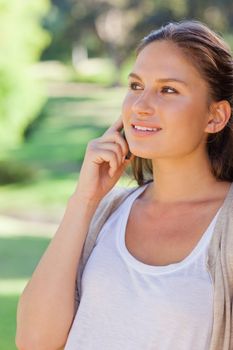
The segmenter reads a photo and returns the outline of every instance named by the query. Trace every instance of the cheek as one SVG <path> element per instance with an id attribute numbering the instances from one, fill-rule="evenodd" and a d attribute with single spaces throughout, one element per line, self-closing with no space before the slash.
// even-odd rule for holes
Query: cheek
<path id="1" fill-rule="evenodd" d="M 167 113 L 166 114 L 166 121 L 171 128 L 177 130 L 177 132 L 182 131 L 192 130 L 194 132 L 198 132 L 204 124 L 204 122 L 206 111 L 202 105 L 196 101 L 188 99 L 183 99 L 176 103 L 171 105 L 167 104 L 166 109 Z"/>
<path id="2" fill-rule="evenodd" d="M 185 101 L 183 100 L 181 104 L 177 104 L 174 109 L 167 114 L 166 115 L 165 130 L 166 128 L 166 145 L 170 147 L 179 150 L 186 149 L 187 151 L 196 148 L 203 141 L 206 119 L 206 110 L 204 106 L 200 103 L 194 103 L 194 101 Z"/>

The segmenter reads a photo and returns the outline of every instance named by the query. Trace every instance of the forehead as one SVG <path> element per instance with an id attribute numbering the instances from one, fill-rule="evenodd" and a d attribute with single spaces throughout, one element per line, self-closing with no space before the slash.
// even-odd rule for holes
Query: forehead
<path id="1" fill-rule="evenodd" d="M 188 59 L 182 51 L 182 49 L 172 42 L 163 40 L 164 41 L 156 41 L 149 44 L 142 50 L 136 58 L 132 71 L 138 74 L 143 78 L 147 79 L 164 78 L 172 76 L 185 81 L 189 84 L 196 84 L 197 82 L 201 83 L 201 81 L 206 85 L 200 73 Z"/>

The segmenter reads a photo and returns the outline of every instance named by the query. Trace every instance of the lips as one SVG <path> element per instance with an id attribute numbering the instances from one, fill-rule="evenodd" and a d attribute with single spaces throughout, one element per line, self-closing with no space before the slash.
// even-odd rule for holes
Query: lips
<path id="1" fill-rule="evenodd" d="M 135 128 L 135 126 L 138 126 L 144 128 L 154 129 L 161 130 L 161 128 L 159 125 L 149 124 L 148 123 L 146 124 L 141 122 L 138 122 L 130 124 Z"/>
<path id="2" fill-rule="evenodd" d="M 162 129 L 156 128 L 143 127 L 136 125 L 134 126 L 133 127 L 133 128 L 140 131 L 145 131 L 143 132 L 147 131 L 154 132 L 161 130 Z"/>
<path id="3" fill-rule="evenodd" d="M 144 126 L 142 130 L 141 128 L 143 127 L 139 127 L 137 128 L 133 125 L 131 125 L 132 135 L 134 135 L 136 137 L 145 137 L 153 135 L 160 133 L 162 129 L 160 128 L 156 128 L 152 129 L 151 126 L 149 130 L 148 129 L 144 129 Z M 137 124 L 136 125 L 137 127 Z"/>

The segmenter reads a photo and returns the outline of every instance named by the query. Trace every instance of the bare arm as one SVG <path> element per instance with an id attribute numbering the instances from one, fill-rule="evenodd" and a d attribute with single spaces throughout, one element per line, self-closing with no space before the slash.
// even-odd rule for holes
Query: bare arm
<path id="1" fill-rule="evenodd" d="M 16 343 L 19 350 L 59 350 L 65 345 L 70 327 L 74 316 L 75 298 L 75 283 L 77 270 L 82 250 L 91 220 L 98 205 L 101 200 L 117 182 L 127 164 L 122 158 L 128 153 L 128 145 L 119 132 L 123 126 L 120 118 L 113 126 L 109 128 L 101 138 L 95 139 L 88 144 L 77 187 L 74 193 L 69 200 L 63 218 L 55 235 L 41 259 L 20 298 L 17 313 L 17 326 Z"/>
<path id="2" fill-rule="evenodd" d="M 61 223 L 55 235 L 34 272 L 19 301 L 17 317 L 17 330 L 16 341 L 18 348 L 34 350 L 38 349 L 43 350 L 59 349 L 65 343 L 74 314 L 74 297 L 76 273 L 78 264 L 90 221 L 97 206 L 97 202 L 86 202 L 81 198 L 72 198 L 71 196 Z"/>

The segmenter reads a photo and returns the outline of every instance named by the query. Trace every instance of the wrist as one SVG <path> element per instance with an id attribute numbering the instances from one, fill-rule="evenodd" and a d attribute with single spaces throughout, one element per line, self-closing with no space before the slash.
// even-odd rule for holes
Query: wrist
<path id="1" fill-rule="evenodd" d="M 78 205 L 77 204 L 79 203 L 81 205 L 90 207 L 94 207 L 94 208 L 99 205 L 100 199 L 95 198 L 87 196 L 87 195 L 79 191 L 75 191 L 70 197 L 69 199 L 69 203 Z"/>

